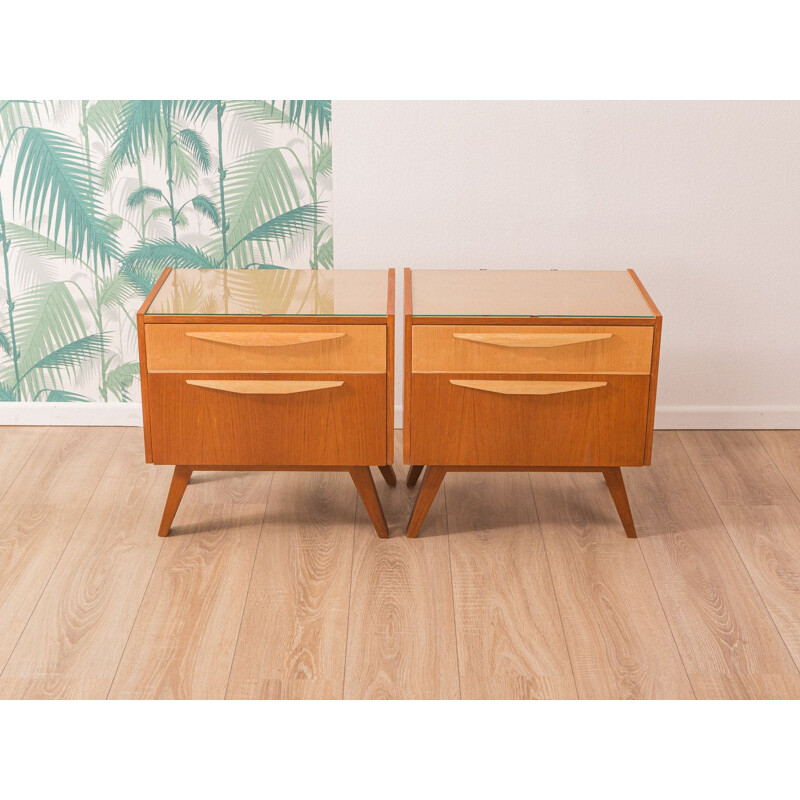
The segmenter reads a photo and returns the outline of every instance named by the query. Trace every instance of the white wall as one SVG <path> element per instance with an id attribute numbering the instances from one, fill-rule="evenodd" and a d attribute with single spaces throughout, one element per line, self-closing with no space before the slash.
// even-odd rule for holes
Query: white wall
<path id="1" fill-rule="evenodd" d="M 339 102 L 333 107 L 335 260 L 337 268 L 635 268 L 664 315 L 658 423 L 660 427 L 800 427 L 800 103 L 606 102 Z"/>
<path id="2" fill-rule="evenodd" d="M 800 427 L 800 102 L 395 102 L 337 101 L 333 107 L 334 174 L 333 199 L 336 268 L 635 268 L 665 316 L 656 424 L 660 427 Z M 6 424 L 75 424 L 76 403 L 59 410 L 52 404 L 16 404 Z M 92 421 L 98 424 L 141 424 L 139 406 L 114 404 L 92 410 Z M 401 402 L 402 371 L 398 371 L 397 403 Z M 402 284 L 399 280 L 398 313 L 402 308 Z"/>

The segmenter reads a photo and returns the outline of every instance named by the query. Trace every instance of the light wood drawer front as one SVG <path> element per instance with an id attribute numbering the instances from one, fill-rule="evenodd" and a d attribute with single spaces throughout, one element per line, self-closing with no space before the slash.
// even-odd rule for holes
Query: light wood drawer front
<path id="1" fill-rule="evenodd" d="M 653 328 L 644 326 L 588 327 L 534 326 L 479 326 L 413 325 L 412 371 L 417 372 L 506 372 L 600 373 L 650 374 Z"/>
<path id="2" fill-rule="evenodd" d="M 157 323 L 145 325 L 145 331 L 148 372 L 169 371 L 276 371 L 383 372 L 386 368 L 386 327 L 382 325 L 344 325 L 206 324 L 202 325 Z"/>
<path id="3" fill-rule="evenodd" d="M 386 375 L 341 375 L 325 376 L 285 375 L 253 376 L 245 373 L 220 375 L 215 373 L 162 373 L 149 376 L 149 409 L 154 463 L 197 465 L 378 465 L 386 463 Z"/>
<path id="4" fill-rule="evenodd" d="M 502 375 L 487 379 L 486 375 L 413 374 L 412 380 L 410 425 L 411 439 L 411 464 L 510 466 L 633 466 L 643 464 L 646 434 L 649 376 L 607 375 L 571 376 L 562 380 L 552 375 Z"/>

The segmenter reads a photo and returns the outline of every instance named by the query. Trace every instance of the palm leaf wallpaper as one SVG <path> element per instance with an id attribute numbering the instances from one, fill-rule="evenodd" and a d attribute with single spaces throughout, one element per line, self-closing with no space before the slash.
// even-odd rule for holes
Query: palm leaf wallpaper
<path id="1" fill-rule="evenodd" d="M 0 100 L 0 243 L 3 293 L 0 299 L 0 402 L 125 402 L 139 399 L 135 312 L 164 267 L 269 269 L 284 268 L 332 269 L 333 237 L 331 222 L 331 101 L 192 100 L 78 101 Z"/>

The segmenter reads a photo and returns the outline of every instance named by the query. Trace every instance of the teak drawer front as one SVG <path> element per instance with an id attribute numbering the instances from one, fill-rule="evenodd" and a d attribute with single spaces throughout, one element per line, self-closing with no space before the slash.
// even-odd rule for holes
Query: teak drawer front
<path id="1" fill-rule="evenodd" d="M 412 371 L 417 372 L 503 372 L 526 373 L 542 372 L 563 373 L 609 373 L 650 374 L 653 328 L 648 326 L 575 327 L 571 326 L 479 326 L 413 325 Z"/>
<path id="2" fill-rule="evenodd" d="M 387 422 L 386 375 L 275 375 L 254 377 L 250 374 L 187 373 L 162 373 L 149 375 L 149 409 L 154 463 L 197 465 L 380 465 L 386 463 Z"/>
<path id="3" fill-rule="evenodd" d="M 179 324 L 159 323 L 145 325 L 145 332 L 148 372 L 171 371 L 259 371 L 383 372 L 386 368 L 386 326 L 377 325 L 201 324 Z"/>
<path id="4" fill-rule="evenodd" d="M 643 464 L 646 435 L 649 376 L 574 375 L 564 379 L 552 375 L 524 376 L 413 374 L 411 397 L 411 464 L 510 466 L 633 466 Z"/>

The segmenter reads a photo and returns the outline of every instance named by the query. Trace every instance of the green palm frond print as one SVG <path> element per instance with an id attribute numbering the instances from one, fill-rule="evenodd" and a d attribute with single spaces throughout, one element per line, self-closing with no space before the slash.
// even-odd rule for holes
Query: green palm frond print
<path id="1" fill-rule="evenodd" d="M 0 402 L 128 402 L 140 399 L 134 314 L 164 268 L 333 269 L 331 107 L 330 100 L 202 100 L 64 101 L 0 100 L 0 283 Z"/>

